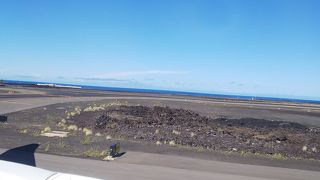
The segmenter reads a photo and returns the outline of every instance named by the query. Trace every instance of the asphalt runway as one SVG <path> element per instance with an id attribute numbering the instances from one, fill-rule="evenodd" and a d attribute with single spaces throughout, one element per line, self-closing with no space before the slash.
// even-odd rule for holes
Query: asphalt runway
<path id="1" fill-rule="evenodd" d="M 68 96 L 54 97 L 50 97 L 46 96 L 42 97 L 37 96 L 25 97 L 22 96 L 18 98 L 14 96 L 10 98 L 7 97 L 3 98 L 0 97 L 0 104 L 2 108 L 0 110 L 0 114 L 18 111 L 14 109 L 10 110 L 4 110 L 3 108 L 8 105 L 13 104 L 17 106 L 22 106 L 16 108 L 20 110 L 43 106 L 52 104 L 69 102 L 90 101 L 108 99 L 115 99 L 113 100 L 120 99 L 128 99 L 161 100 L 165 100 L 181 102 L 202 103 L 208 103 L 214 105 L 214 104 L 231 105 L 246 107 L 257 107 L 275 109 L 300 110 L 299 109 L 312 111 L 312 110 L 316 111 L 320 111 L 320 105 L 309 106 L 302 104 L 276 104 L 258 103 L 247 101 L 249 102 L 235 101 L 225 101 L 210 99 L 207 100 L 195 99 L 169 98 L 170 97 L 150 97 L 142 95 L 138 96 L 129 96 L 127 95 L 123 96 L 115 96 L 107 97 L 109 96 L 78 97 Z M 10 109 L 12 108 L 7 108 Z"/>
<path id="2" fill-rule="evenodd" d="M 0 114 L 2 114 L 19 111 L 27 109 L 49 105 L 59 103 L 75 102 L 84 101 L 92 101 L 105 99 L 102 97 L 36 97 L 34 98 L 0 98 Z"/>
<path id="3" fill-rule="evenodd" d="M 125 156 L 119 158 L 114 161 L 106 162 L 106 161 L 83 159 L 51 155 L 35 153 L 35 160 L 37 167 L 53 171 L 82 175 L 109 180 L 109 179 L 116 180 L 141 180 L 150 179 L 159 180 L 163 179 L 174 180 L 178 179 L 191 180 L 197 179 L 206 180 L 236 180 L 269 180 L 273 179 L 284 180 L 305 180 L 318 179 L 320 176 L 320 172 L 264 166 L 241 164 L 232 163 L 197 159 L 185 157 L 137 152 L 127 152 Z M 0 149 L 1 154 L 8 150 L 5 149 Z M 21 152 L 21 156 L 26 152 Z"/>
<path id="4" fill-rule="evenodd" d="M 309 126 L 320 127 L 320 105 L 314 104 L 305 104 L 283 103 L 266 103 L 246 101 L 228 100 L 228 101 L 216 99 L 206 99 L 202 98 L 196 99 L 192 98 L 172 97 L 150 97 L 146 94 L 147 98 L 143 94 L 131 96 L 124 93 L 121 95 L 111 95 L 92 97 L 63 96 L 55 97 L 24 97 L 0 98 L 0 114 L 4 114 L 23 110 L 33 108 L 59 103 L 77 102 L 84 101 L 111 100 L 109 101 L 118 100 L 136 101 L 138 105 L 141 102 L 162 102 L 165 106 L 170 104 L 177 108 L 185 108 L 209 115 L 213 112 L 218 112 L 214 114 L 224 115 L 228 116 L 233 114 L 235 118 L 242 117 L 251 117 L 259 119 L 269 119 L 273 120 L 297 122 Z M 183 104 L 187 105 L 185 107 L 181 106 Z"/>

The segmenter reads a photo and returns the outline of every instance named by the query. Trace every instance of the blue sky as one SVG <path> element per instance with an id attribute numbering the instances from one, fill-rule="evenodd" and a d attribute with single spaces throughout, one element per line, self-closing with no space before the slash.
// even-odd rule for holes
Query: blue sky
<path id="1" fill-rule="evenodd" d="M 100 0 L 87 1 L 77 0 L 30 0 L 26 1 L 2 0 L 0 4 L 0 78 L 18 80 L 47 81 L 66 83 L 121 87 L 176 90 L 215 93 L 284 97 L 294 97 L 320 100 L 320 2 L 315 0 L 264 0 L 258 1 L 246 0 L 195 0 L 191 1 L 185 0 Z"/>

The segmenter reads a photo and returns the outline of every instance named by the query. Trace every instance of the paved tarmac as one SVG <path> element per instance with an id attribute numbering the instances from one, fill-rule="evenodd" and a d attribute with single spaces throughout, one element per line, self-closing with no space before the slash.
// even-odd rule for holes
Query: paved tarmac
<path id="1" fill-rule="evenodd" d="M 106 100 L 143 101 L 163 102 L 167 105 L 172 104 L 177 105 L 188 104 L 188 108 L 192 109 L 196 108 L 195 111 L 206 113 L 210 113 L 215 111 L 221 114 L 221 112 L 226 112 L 223 114 L 230 115 L 235 114 L 235 116 L 250 116 L 254 118 L 288 121 L 301 123 L 308 126 L 320 127 L 320 105 L 312 104 L 314 105 L 304 104 L 280 103 L 265 103 L 246 101 L 226 101 L 214 99 L 190 99 L 170 97 L 144 97 L 143 95 L 139 96 L 123 96 L 119 95 L 117 96 L 109 96 L 105 97 L 101 96 L 95 97 L 79 97 L 71 96 L 49 97 L 31 97 L 25 98 L 21 97 L 3 98 L 0 97 L 0 115 L 13 112 L 59 103 L 86 101 Z"/>
<path id="2" fill-rule="evenodd" d="M 163 155 L 139 152 L 127 152 L 125 155 L 114 161 L 109 162 L 97 160 L 84 159 L 36 153 L 35 158 L 36 166 L 48 170 L 82 175 L 109 180 L 109 179 L 116 180 L 148 180 L 146 179 L 160 180 L 164 179 L 173 180 L 179 179 L 190 180 L 198 179 L 205 180 L 261 180 L 269 180 L 273 179 L 286 180 L 303 180 L 319 179 L 320 175 L 320 172 L 264 166 L 241 164 L 206 160 L 184 157 L 168 155 Z M 0 148 L 0 154 L 7 150 Z M 23 155 L 24 151 L 20 153 Z"/>

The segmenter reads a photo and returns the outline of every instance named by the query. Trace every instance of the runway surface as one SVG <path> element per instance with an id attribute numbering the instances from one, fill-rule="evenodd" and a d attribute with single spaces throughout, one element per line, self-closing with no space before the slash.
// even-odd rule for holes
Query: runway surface
<path id="1" fill-rule="evenodd" d="M 52 97 L 24 97 L 0 98 L 0 114 L 4 114 L 24 110 L 58 103 L 62 103 L 86 101 L 108 100 L 111 101 L 117 100 L 130 101 L 134 101 L 138 104 L 143 104 L 143 102 L 153 102 L 157 103 L 160 102 L 164 105 L 171 105 L 176 108 L 185 108 L 209 115 L 230 116 L 232 118 L 250 117 L 260 119 L 266 119 L 282 121 L 288 121 L 301 123 L 308 126 L 320 127 L 320 105 L 314 104 L 277 103 L 272 102 L 268 103 L 255 102 L 247 101 L 208 99 L 201 98 L 197 99 L 177 97 L 150 97 L 146 97 L 142 94 L 139 96 L 136 95 L 132 96 L 125 94 L 123 95 L 111 95 L 105 96 L 83 97 L 68 96 Z"/>
<path id="2" fill-rule="evenodd" d="M 109 179 L 126 180 L 130 179 L 135 180 L 153 179 L 157 180 L 164 179 L 174 180 L 178 179 L 191 180 L 197 179 L 210 180 L 265 180 L 277 179 L 282 180 L 305 180 L 318 179 L 320 176 L 320 172 L 273 167 L 252 165 L 205 160 L 191 158 L 185 157 L 137 152 L 127 152 L 126 155 L 114 161 L 106 162 L 106 161 L 83 159 L 35 153 L 36 166 L 48 170 L 69 173 L 84 175 L 109 180 Z M 0 153 L 6 152 L 6 149 L 0 149 Z"/>

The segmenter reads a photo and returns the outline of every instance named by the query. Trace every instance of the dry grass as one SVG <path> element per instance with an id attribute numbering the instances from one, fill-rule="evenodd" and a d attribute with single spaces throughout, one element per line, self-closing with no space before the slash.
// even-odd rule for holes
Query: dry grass
<path id="1" fill-rule="evenodd" d="M 308 150 L 308 147 L 307 146 L 303 146 L 302 148 L 302 152 L 303 150 L 304 152 Z"/>
<path id="2" fill-rule="evenodd" d="M 41 134 L 51 132 L 51 128 L 49 127 L 45 127 L 41 132 Z"/>
<path id="3" fill-rule="evenodd" d="M 67 130 L 72 131 L 77 131 L 78 130 L 78 126 L 74 125 L 69 125 L 67 128 Z"/>
<path id="4" fill-rule="evenodd" d="M 98 111 L 105 110 L 105 107 L 101 106 L 92 106 L 94 107 L 90 106 L 86 108 L 82 111 L 87 112 L 94 112 Z"/>
<path id="5" fill-rule="evenodd" d="M 62 149 L 66 148 L 66 145 L 64 141 L 60 140 L 57 146 L 58 148 Z"/>
<path id="6" fill-rule="evenodd" d="M 180 135 L 182 133 L 180 131 L 174 130 L 171 132 L 176 135 Z"/>
<path id="7" fill-rule="evenodd" d="M 47 144 L 44 150 L 46 152 L 48 152 L 50 148 L 50 144 Z"/>
<path id="8" fill-rule="evenodd" d="M 109 135 L 107 135 L 106 138 L 106 140 L 111 140 L 113 138 Z"/>
<path id="9" fill-rule="evenodd" d="M 313 147 L 312 150 L 312 152 L 317 152 L 317 148 L 315 147 Z"/>
<path id="10" fill-rule="evenodd" d="M 274 153 L 276 154 L 272 154 L 271 157 L 272 159 L 279 160 L 283 160 L 287 158 L 282 154 L 280 153 Z"/>
<path id="11" fill-rule="evenodd" d="M 33 136 L 37 136 L 36 137 L 41 135 L 42 134 L 41 131 L 38 130 L 34 130 L 32 133 Z"/>
<path id="12" fill-rule="evenodd" d="M 170 140 L 172 141 L 169 141 L 169 146 L 175 146 L 176 144 L 174 140 Z"/>
<path id="13" fill-rule="evenodd" d="M 100 137 L 103 135 L 99 132 L 98 132 L 94 134 L 96 135 L 94 136 Z"/>
<path id="14" fill-rule="evenodd" d="M 65 111 L 66 115 L 66 118 L 69 119 L 69 118 L 74 116 L 79 115 L 81 114 L 82 110 L 79 106 L 77 106 L 72 110 L 74 111 L 68 112 L 67 110 Z"/>
<path id="15" fill-rule="evenodd" d="M 21 134 L 25 134 L 28 133 L 28 129 L 17 129 L 17 132 Z"/>
<path id="16" fill-rule="evenodd" d="M 87 128 L 83 128 L 83 132 L 84 132 L 86 136 L 91 135 L 92 135 L 92 130 Z"/>
<path id="17" fill-rule="evenodd" d="M 97 158 L 101 158 L 107 155 L 108 155 L 109 151 L 107 150 L 102 150 L 102 151 L 97 148 L 91 147 L 90 149 L 84 152 L 83 153 L 84 156 L 89 157 Z"/>
<path id="18" fill-rule="evenodd" d="M 95 157 L 93 158 L 101 157 L 101 151 L 97 149 L 91 147 L 90 149 L 84 152 L 83 153 L 84 156 L 89 157 Z"/>
<path id="19" fill-rule="evenodd" d="M 191 132 L 190 135 L 191 138 L 197 135 L 193 132 Z"/>
<path id="20" fill-rule="evenodd" d="M 63 119 L 57 124 L 57 126 L 62 128 L 65 129 L 67 128 L 66 121 L 67 120 Z"/>
<path id="21" fill-rule="evenodd" d="M 92 138 L 91 138 L 88 136 L 83 136 L 83 137 L 80 141 L 81 144 L 84 145 L 88 145 L 92 143 L 93 142 Z"/>

